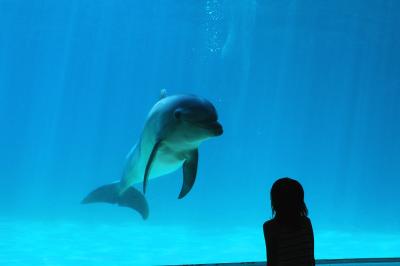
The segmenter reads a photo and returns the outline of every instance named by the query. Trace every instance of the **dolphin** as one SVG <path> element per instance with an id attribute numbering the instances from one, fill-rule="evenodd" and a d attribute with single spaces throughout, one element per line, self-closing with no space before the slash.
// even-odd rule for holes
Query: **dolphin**
<path id="1" fill-rule="evenodd" d="M 116 204 L 134 209 L 140 213 L 143 219 L 147 219 L 149 214 L 148 205 L 145 196 L 148 180 L 170 173 L 181 167 L 183 171 L 183 183 L 178 199 L 183 198 L 193 187 L 196 177 L 198 162 L 198 148 L 202 142 L 210 138 L 222 135 L 223 131 L 222 125 L 218 121 L 217 111 L 211 102 L 201 97 L 193 95 L 178 95 L 166 96 L 165 91 L 161 91 L 161 99 L 152 107 L 148 115 L 139 140 L 132 148 L 126 158 L 126 162 L 120 180 L 100 187 L 91 192 L 82 200 L 82 204 L 101 202 Z M 131 185 L 143 182 L 143 194 Z"/>

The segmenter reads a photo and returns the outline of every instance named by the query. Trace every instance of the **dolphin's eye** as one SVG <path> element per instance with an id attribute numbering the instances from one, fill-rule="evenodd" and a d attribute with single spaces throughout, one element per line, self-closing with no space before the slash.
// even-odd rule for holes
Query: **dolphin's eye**
<path id="1" fill-rule="evenodd" d="M 174 115 L 174 116 L 176 119 L 180 119 L 182 114 L 183 113 L 179 110 L 175 110 Z"/>

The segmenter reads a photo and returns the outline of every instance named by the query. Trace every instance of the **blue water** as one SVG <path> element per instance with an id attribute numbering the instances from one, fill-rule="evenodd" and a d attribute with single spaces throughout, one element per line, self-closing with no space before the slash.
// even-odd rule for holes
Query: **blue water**
<path id="1" fill-rule="evenodd" d="M 40 1 L 0 0 L 0 265 L 134 265 L 258 261 L 266 259 L 261 223 L 270 218 L 269 189 L 277 177 L 288 176 L 298 179 L 304 186 L 306 199 L 314 229 L 316 258 L 383 257 L 400 257 L 400 34 L 400 0 L 313 1 L 309 0 L 232 0 L 138 1 L 76 0 Z M 201 144 L 197 180 L 191 192 L 183 200 L 177 200 L 182 180 L 180 171 L 149 181 L 146 195 L 150 208 L 150 217 L 145 221 L 133 210 L 105 204 L 81 205 L 80 201 L 92 189 L 119 179 L 126 154 L 138 139 L 148 111 L 159 98 L 161 88 L 170 94 L 189 93 L 204 96 L 215 104 L 225 133 Z"/>

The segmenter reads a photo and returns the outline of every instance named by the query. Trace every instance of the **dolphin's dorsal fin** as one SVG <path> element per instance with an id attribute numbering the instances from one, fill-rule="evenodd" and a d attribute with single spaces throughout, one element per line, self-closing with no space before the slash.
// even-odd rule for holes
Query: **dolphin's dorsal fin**
<path id="1" fill-rule="evenodd" d="M 178 198 L 180 199 L 184 197 L 191 189 L 193 186 L 196 178 L 198 161 L 198 149 L 196 149 L 191 152 L 189 159 L 188 157 L 183 164 L 183 182 L 181 190 Z"/>
<path id="2" fill-rule="evenodd" d="M 160 92 L 160 99 L 162 99 L 166 97 L 167 97 L 167 90 L 166 89 L 162 89 Z"/>
<path id="3" fill-rule="evenodd" d="M 143 182 L 143 192 L 145 195 L 146 191 L 147 183 L 148 179 L 152 166 L 152 164 L 157 153 L 159 147 L 161 143 L 161 140 L 158 140 L 153 147 L 153 148 L 150 155 L 146 165 L 144 177 Z"/>

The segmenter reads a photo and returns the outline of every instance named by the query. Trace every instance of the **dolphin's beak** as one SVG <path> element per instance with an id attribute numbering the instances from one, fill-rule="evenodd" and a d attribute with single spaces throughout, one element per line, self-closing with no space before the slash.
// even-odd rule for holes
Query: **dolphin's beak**
<path id="1" fill-rule="evenodd" d="M 201 128 L 205 129 L 213 136 L 219 136 L 223 134 L 223 128 L 221 124 L 217 121 L 212 121 L 214 122 L 209 122 L 206 124 L 202 124 L 198 123 L 197 126 Z"/>
<path id="2" fill-rule="evenodd" d="M 223 128 L 221 124 L 218 122 L 216 121 L 212 123 L 212 128 L 215 134 L 215 136 L 219 136 L 223 134 Z"/>

